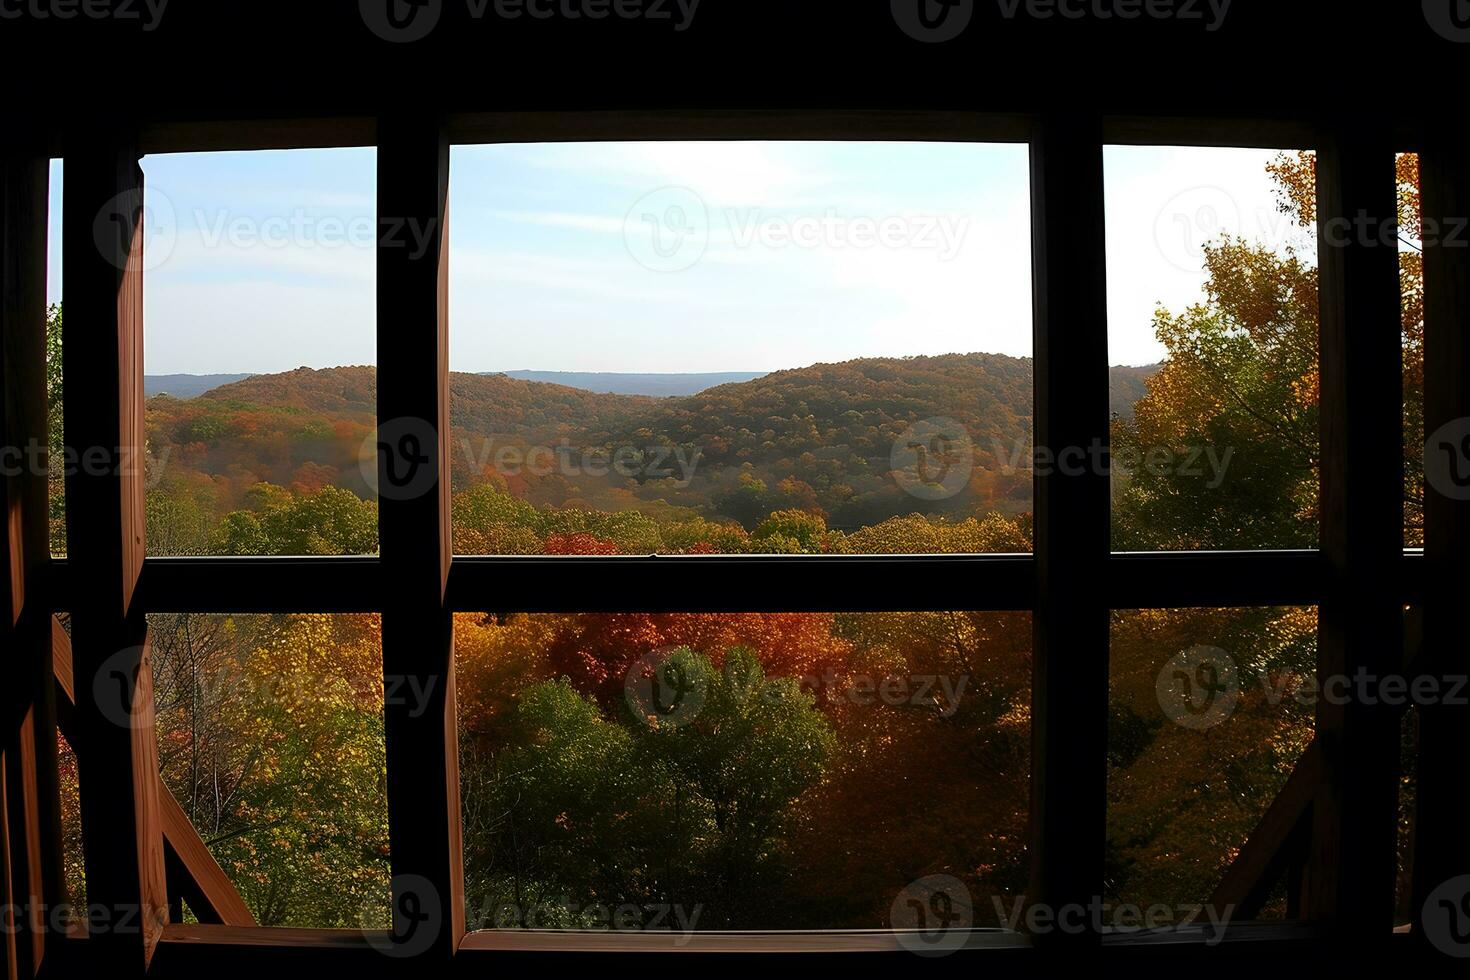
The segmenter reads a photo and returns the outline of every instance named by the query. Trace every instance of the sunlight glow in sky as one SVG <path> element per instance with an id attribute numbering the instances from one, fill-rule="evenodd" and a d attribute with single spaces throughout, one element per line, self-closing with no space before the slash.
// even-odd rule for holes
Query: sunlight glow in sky
<path id="1" fill-rule="evenodd" d="M 861 357 L 980 351 L 1031 355 L 1028 152 L 1019 144 L 725 143 L 516 144 L 455 147 L 451 164 L 451 358 L 453 369 L 657 372 L 762 371 Z M 375 362 L 375 153 L 370 148 L 149 156 L 144 161 L 150 203 L 146 292 L 146 369 L 149 374 L 266 372 Z M 1202 244 L 1225 231 L 1313 256 L 1312 239 L 1281 215 L 1265 167 L 1275 150 L 1109 146 L 1106 154 L 1110 361 L 1138 365 L 1162 357 L 1151 323 L 1158 303 L 1177 310 L 1201 297 Z M 53 163 L 50 299 L 60 299 L 60 163 Z"/>

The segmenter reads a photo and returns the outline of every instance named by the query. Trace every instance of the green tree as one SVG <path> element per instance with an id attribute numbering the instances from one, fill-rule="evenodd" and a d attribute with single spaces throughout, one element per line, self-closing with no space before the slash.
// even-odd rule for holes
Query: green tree
<path id="1" fill-rule="evenodd" d="M 360 555 L 376 553 L 378 545 L 377 506 L 344 489 L 328 486 L 312 493 L 299 494 L 268 484 L 259 484 L 247 494 L 249 509 L 226 514 L 215 533 L 215 551 L 227 555 L 300 555 L 307 556 Z"/>
<path id="2" fill-rule="evenodd" d="M 731 649 L 719 669 L 708 657 L 685 648 L 671 654 L 666 664 L 688 678 L 693 715 L 678 722 L 635 717 L 630 707 L 606 717 L 595 701 L 578 693 L 566 679 L 532 685 L 519 698 L 508 746 L 500 751 L 467 741 L 467 823 L 485 831 L 474 835 L 467 857 L 473 925 L 493 916 L 501 925 L 578 925 L 575 911 L 546 922 L 547 910 L 658 902 L 703 909 L 702 927 L 738 927 L 760 922 L 762 892 L 780 877 L 777 842 L 791 802 L 819 779 L 836 744 L 828 722 L 794 679 L 767 679 L 753 650 Z"/>

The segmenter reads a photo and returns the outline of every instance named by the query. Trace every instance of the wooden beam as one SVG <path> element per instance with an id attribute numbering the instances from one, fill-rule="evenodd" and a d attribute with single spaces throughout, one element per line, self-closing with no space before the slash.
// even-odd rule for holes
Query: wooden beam
<path id="1" fill-rule="evenodd" d="M 1465 473 L 1452 473 L 1451 466 L 1470 467 L 1464 439 L 1470 436 L 1470 244 L 1463 224 L 1470 216 L 1470 144 L 1459 121 L 1441 116 L 1441 127 L 1421 155 L 1422 208 L 1426 223 L 1424 250 L 1425 304 L 1425 428 L 1427 435 L 1425 522 L 1428 595 L 1424 610 L 1424 644 L 1419 674 L 1440 679 L 1470 674 L 1464 627 L 1464 601 L 1470 590 L 1470 491 L 1456 483 Z M 1421 706 L 1413 888 L 1415 913 L 1425 909 L 1432 892 L 1445 882 L 1470 873 L 1470 841 L 1462 816 L 1465 760 L 1470 752 L 1470 709 L 1463 702 Z"/>
<path id="2" fill-rule="evenodd" d="M 1293 862 L 1305 852 L 1310 833 L 1312 808 L 1322 780 L 1322 755 L 1315 741 L 1301 756 L 1287 781 L 1258 824 L 1207 903 L 1228 916 L 1230 921 L 1253 919 L 1257 916 L 1274 887 Z"/>
<path id="3" fill-rule="evenodd" d="M 1102 895 L 1106 836 L 1106 767 L 1109 619 L 1103 582 L 1110 545 L 1110 488 L 1106 467 L 1081 467 L 1081 474 L 1065 474 L 1060 467 L 1035 480 L 1036 607 L 1034 617 L 1030 902 L 1046 906 L 1054 915 L 1077 906 L 1085 908 Z M 1109 425 L 1102 129 L 1097 117 L 1057 116 L 1044 119 L 1032 147 L 1033 261 L 1035 324 L 1035 442 L 1055 454 L 1107 448 Z M 1094 946 L 1100 938 L 1090 926 L 1081 933 L 1054 932 L 1036 939 L 1043 945 Z"/>
<path id="4" fill-rule="evenodd" d="M 451 561 L 448 384 L 448 208 L 449 144 L 439 121 L 416 110 L 379 120 L 377 290 L 378 345 L 379 503 L 382 569 L 392 588 L 385 597 L 382 620 L 383 659 L 389 690 L 428 692 L 422 704 L 400 697 L 387 700 L 385 719 L 395 952 L 422 962 L 448 962 L 465 929 L 452 616 L 445 602 Z"/>
<path id="5" fill-rule="evenodd" d="M 647 141 L 652 140 L 870 140 L 889 141 L 1024 142 L 1030 135 L 1030 123 L 1026 115 L 932 110 L 898 110 L 869 108 L 858 111 L 749 109 L 717 111 L 686 111 L 676 110 L 528 111 L 457 113 L 447 119 L 448 138 L 454 143 Z"/>
<path id="6" fill-rule="evenodd" d="M 0 453 L 0 633 L 0 668 L 8 676 L 0 703 L 1 819 L 5 820 L 6 962 L 10 976 L 34 977 L 46 964 L 48 910 L 64 902 L 55 718 L 47 631 L 50 615 L 46 460 L 42 451 L 47 444 L 46 312 L 48 161 L 44 154 L 19 142 L 0 156 Z"/>
<path id="7" fill-rule="evenodd" d="M 145 229 L 142 173 L 130 139 L 102 128 L 74 136 L 65 159 L 64 212 L 65 314 L 63 347 L 65 439 L 72 461 L 66 481 L 76 706 L 73 743 L 78 759 L 88 899 L 94 913 L 89 942 L 107 948 L 108 956 L 124 973 L 143 972 L 168 916 L 146 619 L 133 601 L 144 552 L 144 454 L 142 362 L 142 269 Z"/>
<path id="8" fill-rule="evenodd" d="M 181 120 L 145 125 L 140 130 L 139 147 L 144 154 L 163 153 L 248 151 L 272 149 L 316 149 L 371 146 L 375 138 L 375 121 L 370 117 L 342 117 L 318 119 Z"/>
<path id="9" fill-rule="evenodd" d="M 1339 119 L 1324 127 L 1317 166 L 1320 288 L 1321 548 L 1327 563 L 1327 597 L 1320 607 L 1319 674 L 1324 686 L 1336 679 L 1386 678 L 1403 670 L 1403 608 L 1387 583 L 1398 581 L 1402 563 L 1402 358 L 1397 240 L 1395 158 L 1391 128 L 1372 118 Z M 1391 935 L 1397 840 L 1398 715 L 1382 698 L 1320 698 L 1316 718 L 1317 739 L 1323 759 L 1323 783 L 1314 808 L 1313 848 L 1307 868 L 1305 914 L 1329 926 L 1346 946 L 1374 947 Z"/>
<path id="10" fill-rule="evenodd" d="M 1033 608 L 1036 581 L 1033 555 L 881 556 L 461 557 L 451 566 L 446 601 L 455 612 L 484 612 L 491 595 L 501 608 L 530 612 L 667 611 L 795 612 L 934 611 L 1021 611 Z M 274 613 L 280 612 L 369 613 L 383 609 L 382 567 L 379 558 L 261 558 L 147 558 L 135 600 L 145 612 Z M 1326 596 L 1326 561 L 1318 551 L 1257 551 L 1253 552 L 1124 553 L 1110 555 L 1101 585 L 1112 608 L 1219 608 L 1268 605 L 1318 605 Z M 1427 589 L 1423 555 L 1404 556 L 1400 580 L 1386 584 L 1406 606 L 1423 603 Z M 63 560 L 51 563 L 49 577 L 54 611 L 62 611 L 70 588 L 70 566 Z M 874 580 L 896 583 L 894 589 L 872 590 Z M 742 587 L 754 579 L 763 585 L 755 594 Z"/>
<path id="11" fill-rule="evenodd" d="M 182 886 L 182 894 L 201 921 L 232 926 L 253 926 L 255 919 L 232 881 L 215 860 L 195 828 L 160 776 L 159 781 L 160 816 L 170 887 L 177 880 Z M 74 690 L 70 639 L 58 621 L 53 618 L 51 651 L 57 702 L 62 720 L 61 730 L 70 733 L 74 711 Z"/>
<path id="12" fill-rule="evenodd" d="M 159 791 L 162 829 L 166 845 L 166 866 L 169 870 L 170 894 L 176 893 L 187 902 L 200 922 L 233 926 L 255 926 L 256 921 L 233 883 L 216 861 L 181 806 L 160 778 Z"/>

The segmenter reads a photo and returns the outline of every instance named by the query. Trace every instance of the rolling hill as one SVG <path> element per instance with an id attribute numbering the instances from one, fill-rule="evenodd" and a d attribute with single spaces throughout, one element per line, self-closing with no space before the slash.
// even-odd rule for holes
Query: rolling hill
<path id="1" fill-rule="evenodd" d="M 600 393 L 566 385 L 496 375 L 451 374 L 452 478 L 456 491 L 487 481 L 503 482 L 510 493 L 541 506 L 652 513 L 667 509 L 747 524 L 785 507 L 821 510 L 836 528 L 870 525 L 915 510 L 956 515 L 995 511 L 1021 513 L 1030 510 L 1029 450 L 1032 434 L 1032 363 L 1029 359 L 977 353 L 909 358 L 873 358 L 787 370 L 675 397 Z M 371 366 L 353 366 L 246 377 L 191 398 L 160 394 L 147 403 L 150 449 L 171 454 L 171 479 L 204 479 L 220 508 L 231 509 L 259 481 L 305 490 L 334 484 L 371 497 L 359 462 L 375 426 L 376 372 Z M 917 421 L 949 419 L 969 434 L 973 475 L 963 493 L 939 500 L 919 500 L 903 492 L 890 476 L 893 449 Z M 1112 371 L 1112 411 L 1129 416 L 1153 368 L 1120 368 Z"/>
<path id="2" fill-rule="evenodd" d="M 734 372 L 685 374 L 673 373 L 624 373 L 541 371 L 510 371 L 506 372 L 486 372 L 492 374 L 500 373 L 513 379 L 550 383 L 606 394 L 643 395 L 657 397 L 673 397 L 693 395 L 720 385 L 749 381 L 763 376 L 764 372 Z"/>

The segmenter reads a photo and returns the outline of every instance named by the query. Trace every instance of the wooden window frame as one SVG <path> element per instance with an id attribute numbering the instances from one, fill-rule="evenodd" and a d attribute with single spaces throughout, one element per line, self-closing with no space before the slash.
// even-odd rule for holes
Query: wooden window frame
<path id="1" fill-rule="evenodd" d="M 1032 611 L 1035 635 L 1030 900 L 1060 906 L 1103 894 L 1110 609 L 1312 605 L 1322 610 L 1319 657 L 1324 671 L 1395 670 L 1402 664 L 1404 606 L 1424 609 L 1424 672 L 1456 669 L 1453 610 L 1470 582 L 1470 506 L 1427 491 L 1425 551 L 1401 549 L 1397 256 L 1356 243 L 1322 249 L 1323 529 L 1316 551 L 1112 554 L 1108 477 L 1037 474 L 1033 555 L 819 557 L 461 558 L 450 555 L 448 481 L 416 501 L 381 501 L 379 557 L 328 559 L 142 557 L 140 487 L 126 478 L 79 476 L 68 480 L 71 552 L 66 560 L 35 562 L 33 510 L 24 535 L 5 534 L 7 554 L 27 556 L 29 630 L 19 612 L 1 625 L 36 658 L 35 608 L 72 612 L 76 631 L 77 714 L 94 762 L 82 779 L 89 891 L 119 904 L 166 906 L 156 772 L 149 772 L 152 741 L 145 616 L 150 612 L 383 612 L 384 671 L 413 674 L 441 699 L 416 718 L 388 709 L 386 730 L 394 906 L 426 887 L 441 899 L 431 941 L 398 961 L 375 934 L 170 924 L 133 938 L 70 940 L 64 955 L 99 965 L 126 956 L 164 976 L 212 969 L 221 962 L 393 968 L 616 949 L 630 957 L 661 950 L 651 936 L 597 940 L 577 935 L 464 934 L 452 651 L 454 611 L 885 611 L 967 609 Z M 67 439 L 80 446 L 141 439 L 141 263 L 105 262 L 94 246 L 92 217 L 111 200 L 145 192 L 135 162 L 148 152 L 376 145 L 379 214 L 439 223 L 438 248 L 421 257 L 378 247 L 379 421 L 412 416 L 435 426 L 439 475 L 447 468 L 447 182 L 449 145 L 460 142 L 683 139 L 944 140 L 1026 142 L 1031 145 L 1036 443 L 1077 446 L 1108 438 L 1103 146 L 1112 143 L 1317 149 L 1321 215 L 1393 214 L 1394 151 L 1423 153 L 1425 214 L 1464 214 L 1470 206 L 1470 153 L 1458 138 L 1398 131 L 1376 119 L 1261 120 L 912 112 L 562 112 L 152 124 L 133 131 L 96 127 L 66 145 L 67 383 L 102 391 L 115 410 L 68 414 Z M 1314 841 L 1304 893 L 1306 925 L 1234 928 L 1226 941 L 1274 955 L 1309 950 L 1326 935 L 1347 955 L 1404 940 L 1390 934 L 1397 730 L 1381 712 L 1323 710 L 1311 789 Z M 1426 249 L 1426 426 L 1470 415 L 1470 261 L 1452 248 Z M 42 327 L 36 289 L 45 263 L 6 263 L 4 394 L 34 403 L 37 344 L 11 339 Z M 1202 934 L 1126 938 L 1089 932 L 1041 943 L 980 933 L 961 958 L 1061 946 L 1143 961 L 1210 956 Z M 890 934 L 860 933 L 698 935 L 684 950 L 711 956 L 852 951 L 904 956 Z M 1469 730 L 1463 709 L 1424 713 L 1420 801 L 1449 801 Z M 107 739 L 91 690 L 105 651 L 138 647 L 132 737 Z M 1417 832 L 1415 887 L 1470 869 L 1469 846 L 1450 815 L 1427 813 Z M 6 236 L 34 230 L 37 165 L 45 145 L 6 158 L 6 175 L 25 192 L 4 198 Z M 39 807 L 41 827 L 55 816 L 54 763 L 20 790 Z M 7 435 L 37 426 L 24 412 L 6 414 Z M 54 902 L 58 882 L 33 875 L 29 888 Z M 55 719 L 37 711 L 42 746 Z"/>

